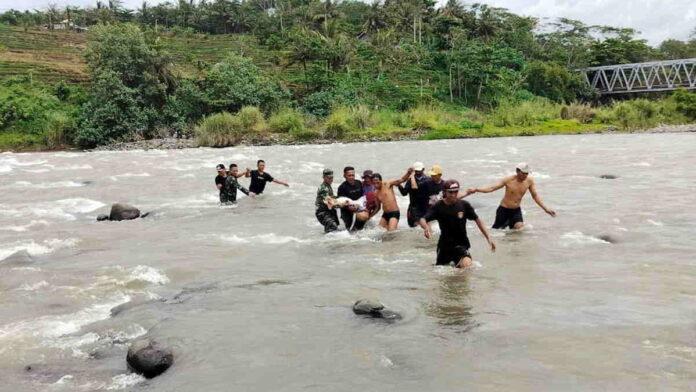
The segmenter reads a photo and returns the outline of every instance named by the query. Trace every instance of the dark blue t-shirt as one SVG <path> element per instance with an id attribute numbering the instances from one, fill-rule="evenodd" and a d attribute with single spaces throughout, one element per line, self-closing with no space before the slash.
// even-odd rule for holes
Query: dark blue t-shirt
<path id="1" fill-rule="evenodd" d="M 258 170 L 252 170 L 250 173 L 251 180 L 249 188 L 249 191 L 257 194 L 261 194 L 264 190 L 267 182 L 271 182 L 274 180 L 272 176 L 265 172 L 261 175 Z"/>

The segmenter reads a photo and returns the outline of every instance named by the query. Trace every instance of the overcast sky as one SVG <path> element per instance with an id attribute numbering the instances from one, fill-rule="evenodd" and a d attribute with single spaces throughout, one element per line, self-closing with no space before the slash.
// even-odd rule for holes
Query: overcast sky
<path id="1" fill-rule="evenodd" d="M 672 38 L 686 40 L 696 27 L 696 0 L 477 0 L 480 2 L 507 8 L 515 13 L 543 18 L 551 18 L 564 17 L 580 20 L 587 24 L 598 24 L 633 28 L 641 32 L 640 37 L 648 40 L 650 44 L 656 45 L 665 39 Z M 97 0 L 0 0 L 0 12 L 13 8 L 20 9 L 45 8 L 49 2 L 61 5 L 94 6 Z M 135 8 L 142 4 L 142 0 L 124 0 L 123 3 L 129 8 Z M 163 0 L 148 0 L 149 5 L 165 1 Z"/>

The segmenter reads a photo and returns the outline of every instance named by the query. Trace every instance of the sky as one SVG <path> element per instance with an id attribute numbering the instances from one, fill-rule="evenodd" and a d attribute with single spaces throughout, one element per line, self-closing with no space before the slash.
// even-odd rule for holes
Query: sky
<path id="1" fill-rule="evenodd" d="M 642 33 L 638 37 L 648 40 L 651 45 L 657 45 L 664 40 L 670 38 L 686 40 L 696 27 L 696 0 L 477 0 L 464 3 L 479 2 L 506 8 L 517 14 L 537 17 L 549 21 L 559 17 L 575 19 L 591 25 L 605 25 L 634 28 Z M 44 9 L 49 2 L 59 5 L 90 6 L 96 5 L 96 0 L 0 0 L 0 12 L 12 9 Z M 123 0 L 124 5 L 128 8 L 137 8 L 143 0 Z M 156 4 L 165 0 L 148 0 L 148 4 Z M 446 0 L 438 0 L 442 3 Z"/>

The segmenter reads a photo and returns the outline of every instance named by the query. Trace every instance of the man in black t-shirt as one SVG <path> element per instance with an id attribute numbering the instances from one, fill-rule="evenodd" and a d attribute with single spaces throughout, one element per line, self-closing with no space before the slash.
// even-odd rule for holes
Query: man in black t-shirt
<path id="1" fill-rule="evenodd" d="M 261 194 L 264 190 L 267 182 L 272 182 L 283 185 L 289 188 L 289 184 L 283 181 L 274 178 L 269 174 L 264 171 L 265 167 L 265 160 L 257 160 L 257 170 L 251 170 L 251 172 L 248 168 L 245 177 L 251 177 L 251 181 L 250 183 L 249 190 L 251 194 Z"/>
<path id="2" fill-rule="evenodd" d="M 441 233 L 437 248 L 437 258 L 436 265 L 448 265 L 453 261 L 456 267 L 461 268 L 471 266 L 472 258 L 469 251 L 470 245 L 466 230 L 466 221 L 471 220 L 475 221 L 479 229 L 487 241 L 492 251 L 496 249 L 485 226 L 471 205 L 466 201 L 459 199 L 459 183 L 455 180 L 447 180 L 443 186 L 444 194 L 444 199 L 436 203 L 419 221 L 419 225 L 423 228 L 425 237 L 430 239 L 432 234 L 429 222 L 437 220 L 440 227 Z"/>
<path id="3" fill-rule="evenodd" d="M 352 200 L 359 200 L 364 194 L 362 182 L 355 179 L 355 169 L 349 165 L 344 168 L 344 175 L 345 181 L 338 187 L 337 194 L 338 197 L 346 197 Z M 341 208 L 341 218 L 345 225 L 347 230 L 351 230 L 353 223 L 355 214 L 358 213 L 358 208 L 354 206 L 350 205 L 349 206 Z M 355 230 L 359 230 L 362 229 L 369 215 L 365 210 L 364 214 L 358 216 L 355 223 Z"/>
<path id="4" fill-rule="evenodd" d="M 407 212 L 407 222 L 410 227 L 415 227 L 420 219 L 427 211 L 429 206 L 430 190 L 430 178 L 424 174 L 424 166 L 422 162 L 415 162 L 413 166 L 414 170 L 409 179 L 403 186 L 399 184 L 398 188 L 403 197 L 409 195 L 409 204 Z"/>

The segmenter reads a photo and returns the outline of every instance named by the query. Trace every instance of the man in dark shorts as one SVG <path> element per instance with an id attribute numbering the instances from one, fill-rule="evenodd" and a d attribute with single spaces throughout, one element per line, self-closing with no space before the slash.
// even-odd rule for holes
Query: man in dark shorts
<path id="1" fill-rule="evenodd" d="M 267 182 L 272 182 L 283 185 L 289 188 L 289 184 L 283 181 L 274 178 L 269 174 L 264 171 L 265 167 L 265 160 L 257 160 L 257 170 L 251 170 L 247 169 L 245 176 L 251 178 L 249 189 L 250 193 L 257 195 L 263 193 Z"/>
<path id="2" fill-rule="evenodd" d="M 376 190 L 376 205 L 377 211 L 381 205 L 383 212 L 383 214 L 378 224 L 389 232 L 397 230 L 400 214 L 399 207 L 394 192 L 393 187 L 399 185 L 408 180 L 410 176 L 413 172 L 413 168 L 409 168 L 405 174 L 399 180 L 383 181 L 382 176 L 378 173 L 373 173 L 373 180 Z"/>
<path id="3" fill-rule="evenodd" d="M 449 265 L 452 261 L 457 268 L 469 267 L 473 261 L 469 251 L 470 245 L 466 230 L 466 221 L 471 220 L 475 221 L 479 229 L 489 244 L 491 251 L 495 252 L 496 247 L 483 223 L 469 203 L 459 198 L 459 183 L 455 180 L 448 180 L 443 184 L 444 199 L 437 202 L 419 221 L 419 225 L 423 228 L 425 237 L 431 239 L 432 233 L 429 223 L 434 220 L 438 221 L 441 232 L 437 248 L 437 258 L 436 265 Z"/>
<path id="4" fill-rule="evenodd" d="M 355 171 L 354 167 L 346 166 L 343 171 L 345 181 L 338 187 L 337 196 L 340 197 L 346 197 L 352 200 L 358 200 L 364 195 L 362 182 L 356 179 Z M 346 227 L 346 229 L 350 231 L 353 227 L 354 218 L 358 210 L 355 206 L 350 205 L 341 208 L 341 217 Z M 355 230 L 363 229 L 365 221 L 356 220 L 355 225 Z"/>
<path id="5" fill-rule="evenodd" d="M 229 204 L 230 203 L 236 203 L 237 197 L 237 190 L 241 191 L 248 196 L 253 197 L 248 190 L 241 185 L 236 178 L 243 176 L 238 173 L 238 165 L 233 163 L 229 167 L 229 171 L 224 184 L 223 188 L 221 190 L 221 201 L 223 193 L 225 196 L 225 200 L 223 203 Z"/>
<path id="6" fill-rule="evenodd" d="M 333 181 L 333 171 L 330 169 L 323 169 L 323 182 L 318 188 L 315 200 L 315 206 L 316 208 L 315 215 L 318 220 L 324 227 L 325 234 L 326 233 L 337 231 L 339 227 L 339 222 L 336 210 L 329 206 L 330 203 L 327 203 L 327 198 L 334 198 L 333 190 L 331 185 Z"/>
<path id="7" fill-rule="evenodd" d="M 415 162 L 413 166 L 414 170 L 409 179 L 404 185 L 399 185 L 398 188 L 402 196 L 409 195 L 409 205 L 407 211 L 407 222 L 410 227 L 415 227 L 420 219 L 427 211 L 429 206 L 430 178 L 424 174 L 424 166 L 422 162 Z"/>
<path id="8" fill-rule="evenodd" d="M 483 188 L 472 188 L 467 191 L 467 195 L 479 192 L 482 193 L 489 193 L 499 189 L 505 186 L 505 194 L 496 212 L 496 218 L 492 228 L 497 229 L 501 229 L 505 228 L 514 229 L 520 229 L 524 226 L 521 208 L 521 202 L 528 189 L 533 199 L 548 215 L 556 217 L 556 212 L 548 208 L 537 194 L 536 187 L 533 178 L 529 176 L 530 170 L 529 166 L 525 163 L 519 163 L 516 168 L 516 175 L 505 177 L 498 184 Z"/>

